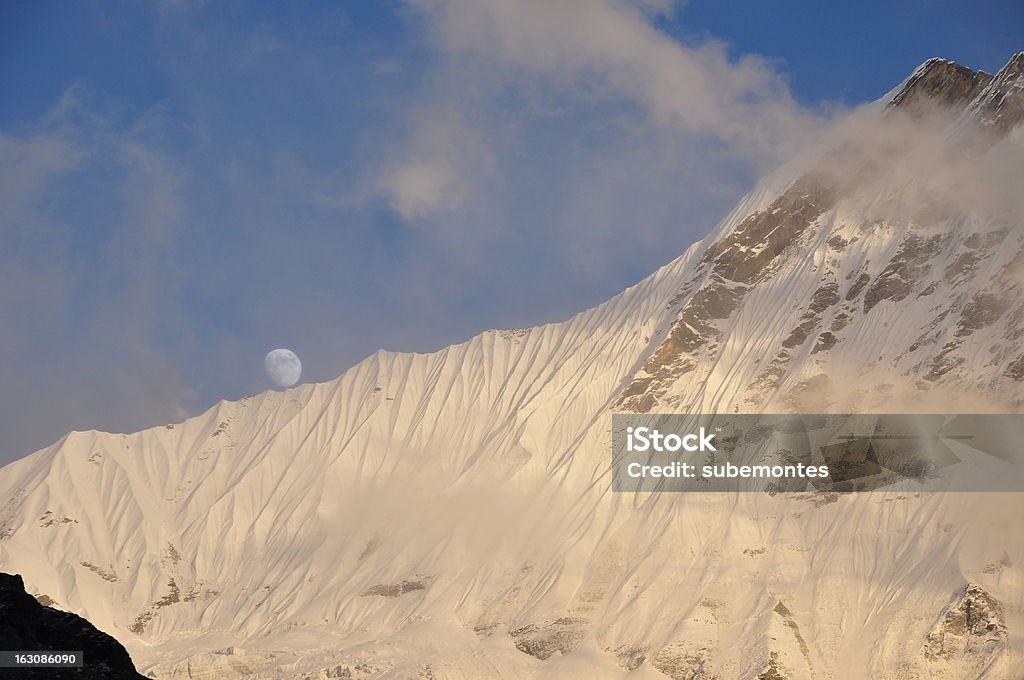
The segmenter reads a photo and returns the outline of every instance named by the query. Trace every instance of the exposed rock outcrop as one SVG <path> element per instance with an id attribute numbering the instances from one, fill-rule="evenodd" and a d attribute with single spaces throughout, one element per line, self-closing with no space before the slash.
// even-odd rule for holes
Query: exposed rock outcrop
<path id="1" fill-rule="evenodd" d="M 950 660 L 964 657 L 977 660 L 980 664 L 987 663 L 1005 650 L 1007 632 L 1000 603 L 978 584 L 968 584 L 959 596 L 944 612 L 927 636 L 924 648 L 924 655 L 929 661 Z"/>
<path id="2" fill-rule="evenodd" d="M 983 71 L 974 71 L 964 66 L 948 60 L 937 58 L 932 58 L 925 62 L 912 74 L 903 87 L 890 101 L 889 107 L 902 109 L 913 115 L 920 112 L 930 103 L 948 108 L 958 107 L 962 109 L 968 105 L 978 93 L 992 81 L 993 76 Z"/>

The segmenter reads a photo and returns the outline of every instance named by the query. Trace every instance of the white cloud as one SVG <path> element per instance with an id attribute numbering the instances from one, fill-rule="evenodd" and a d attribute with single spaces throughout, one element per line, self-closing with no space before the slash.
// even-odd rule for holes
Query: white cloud
<path id="1" fill-rule="evenodd" d="M 406 219 L 415 219 L 435 213 L 458 208 L 466 198 L 467 176 L 479 177 L 490 168 L 488 149 L 480 142 L 473 127 L 465 123 L 456 112 L 440 110 L 424 115 L 419 122 L 420 128 L 408 155 L 385 176 L 382 188 L 391 198 L 393 208 Z"/>
<path id="2" fill-rule="evenodd" d="M 16 369 L 0 373 L 0 429 L 12 454 L 53 439 L 71 427 L 135 428 L 180 416 L 180 404 L 241 394 L 258 386 L 249 363 L 264 356 L 267 338 L 282 334 L 306 348 L 319 379 L 327 379 L 377 347 L 423 351 L 455 342 L 488 327 L 524 326 L 561 318 L 608 297 L 681 252 L 724 214 L 760 170 L 789 155 L 821 121 L 795 104 L 772 65 L 756 58 L 733 59 L 713 40 L 683 45 L 655 27 L 676 5 L 668 0 L 415 1 L 412 22 L 380 44 L 327 15 L 299 23 L 302 30 L 265 26 L 218 4 L 188 1 L 154 10 L 160 68 L 156 82 L 168 79 L 165 104 L 139 117 L 133 97 L 98 103 L 76 88 L 38 124 L 0 135 L 0 349 Z M 49 403 L 45 417 L 32 415 L 38 401 Z M 7 245 L 28 233 L 20 251 Z M 377 210 L 383 199 L 395 215 Z"/>
<path id="3" fill-rule="evenodd" d="M 421 217 L 460 208 L 467 194 L 479 190 L 479 155 L 501 153 L 496 130 L 504 131 L 516 106 L 521 107 L 519 124 L 581 106 L 601 106 L 643 124 L 657 127 L 670 144 L 680 139 L 714 140 L 726 153 L 761 171 L 780 162 L 811 141 L 824 122 L 822 117 L 801 107 L 789 93 L 786 81 L 766 60 L 751 55 L 731 61 L 724 44 L 711 40 L 687 45 L 657 29 L 653 20 L 671 9 L 671 2 L 630 3 L 619 0 L 410 0 L 425 22 L 441 57 L 425 89 L 424 100 L 410 110 L 412 137 L 406 149 L 386 169 L 380 186 L 403 217 Z"/>

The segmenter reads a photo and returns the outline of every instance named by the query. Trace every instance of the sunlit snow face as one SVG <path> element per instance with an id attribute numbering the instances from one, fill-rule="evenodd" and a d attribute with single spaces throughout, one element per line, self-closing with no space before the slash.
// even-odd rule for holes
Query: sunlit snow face
<path id="1" fill-rule="evenodd" d="M 266 375 L 274 386 L 280 389 L 291 387 L 297 383 L 301 376 L 302 365 L 298 356 L 289 349 L 274 349 L 265 356 L 264 363 Z"/>

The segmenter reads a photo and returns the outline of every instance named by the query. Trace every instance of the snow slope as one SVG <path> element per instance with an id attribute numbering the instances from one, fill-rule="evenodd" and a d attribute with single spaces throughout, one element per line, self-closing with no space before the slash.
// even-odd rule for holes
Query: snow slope
<path id="1" fill-rule="evenodd" d="M 847 495 L 613 494 L 609 488 L 609 431 L 612 411 L 1019 411 L 1024 405 L 1024 229 L 1016 217 L 956 193 L 963 183 L 921 185 L 911 165 L 880 173 L 861 137 L 762 182 L 705 240 L 621 295 L 561 323 L 513 331 L 491 331 L 432 354 L 376 353 L 333 381 L 221 403 L 190 421 L 127 435 L 81 431 L 0 470 L 0 569 L 23 574 L 28 588 L 85 617 L 126 644 L 141 671 L 157 677 L 552 678 L 1003 678 L 1024 676 L 1024 547 L 1018 522 L 1024 499 L 1015 494 L 871 494 Z M 1002 153 L 1021 154 L 1018 125 L 1022 54 L 993 78 L 938 59 L 924 64 L 872 119 L 907 117 L 917 129 L 927 103 L 951 114 L 935 133 L 954 140 L 966 117 L 994 133 L 988 143 Z M 896 146 L 900 158 L 914 159 L 918 150 Z M 872 131 L 873 148 L 893 141 Z"/>

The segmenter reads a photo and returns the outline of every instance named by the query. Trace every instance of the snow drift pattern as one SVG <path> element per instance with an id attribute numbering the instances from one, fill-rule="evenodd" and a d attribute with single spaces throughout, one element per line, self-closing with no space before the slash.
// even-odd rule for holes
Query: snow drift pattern
<path id="1" fill-rule="evenodd" d="M 332 382 L 225 402 L 188 421 L 129 435 L 79 432 L 0 471 L 0 567 L 24 574 L 31 591 L 85 617 L 126 644 L 142 671 L 162 677 L 442 677 L 854 678 L 1007 677 L 1024 673 L 1024 547 L 1018 539 L 1022 502 L 1016 495 L 613 495 L 607 458 L 612 410 L 697 412 L 1019 410 L 1024 403 L 1024 226 L 1013 204 L 999 212 L 1000 186 L 958 188 L 963 174 L 952 161 L 922 186 L 903 163 L 936 158 L 897 130 L 926 130 L 933 145 L 997 170 L 1020 156 L 1021 54 L 992 79 L 940 60 L 925 63 L 872 121 L 798 171 L 782 171 L 764 181 L 704 240 L 633 288 L 562 323 L 514 331 L 492 331 L 430 355 L 377 352 Z"/>

